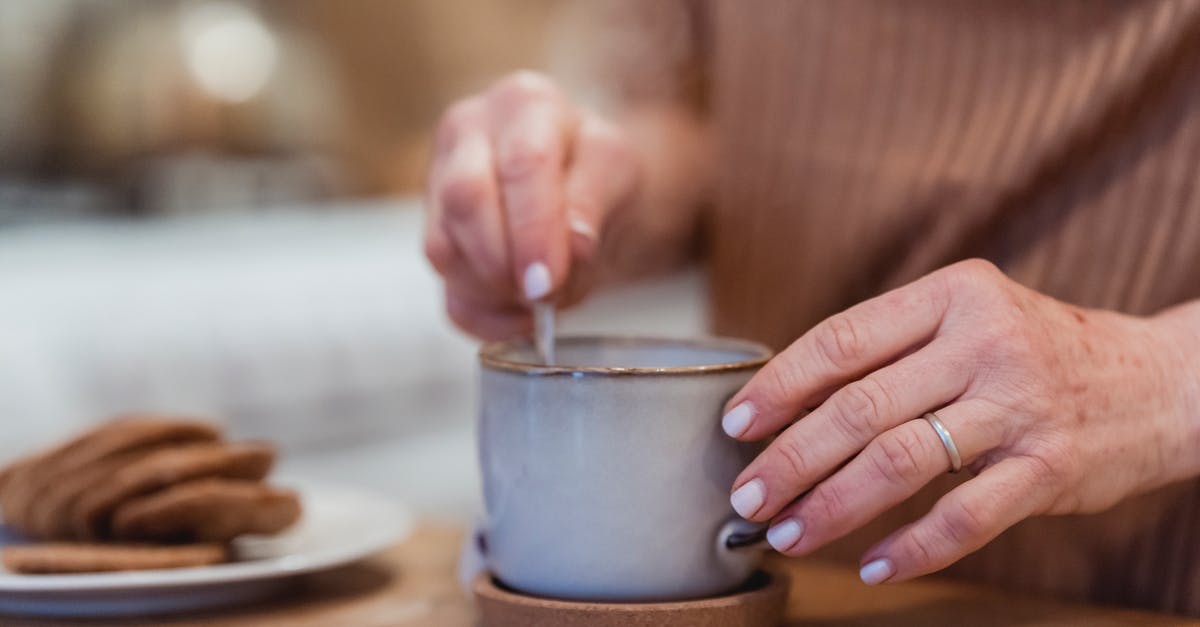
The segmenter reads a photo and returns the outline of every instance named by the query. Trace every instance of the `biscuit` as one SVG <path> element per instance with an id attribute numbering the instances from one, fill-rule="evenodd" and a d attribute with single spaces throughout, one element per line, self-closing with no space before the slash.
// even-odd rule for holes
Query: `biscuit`
<path id="1" fill-rule="evenodd" d="M 23 468 L 36 456 L 31 454 L 20 457 L 10 462 L 4 467 L 0 469 L 0 495 L 2 495 L 9 480 L 16 473 L 18 469 Z"/>
<path id="2" fill-rule="evenodd" d="M 162 569 L 205 566 L 224 562 L 229 559 L 229 548 L 220 544 L 201 544 L 182 546 L 160 546 L 74 543 L 48 543 L 7 547 L 0 551 L 0 559 L 7 570 L 17 573 L 32 574 L 55 574 Z"/>
<path id="3" fill-rule="evenodd" d="M 62 474 L 78 469 L 110 456 L 163 444 L 208 441 L 216 440 L 221 435 L 216 427 L 204 422 L 138 415 L 119 418 L 102 424 L 60 445 L 18 461 L 6 470 L 0 496 L 0 507 L 7 522 L 23 530 L 29 530 L 28 509 L 48 486 L 54 485 Z"/>
<path id="4" fill-rule="evenodd" d="M 35 501 L 29 505 L 25 521 L 28 526 L 26 535 L 45 540 L 71 540 L 74 536 L 71 515 L 79 499 L 110 479 L 118 470 L 145 456 L 147 451 L 134 451 L 108 457 L 66 474 L 52 485 L 46 487 Z"/>
<path id="5" fill-rule="evenodd" d="M 110 514 L 125 501 L 183 482 L 208 477 L 251 480 L 258 481 L 267 475 L 274 461 L 274 452 L 270 446 L 258 443 L 209 443 L 158 449 L 119 469 L 106 480 L 78 498 L 69 514 L 75 537 L 83 539 L 106 538 Z"/>
<path id="6" fill-rule="evenodd" d="M 226 542 L 242 534 L 272 534 L 283 530 L 299 518 L 301 509 L 299 499 L 293 491 L 276 488 L 258 482 L 215 479 L 206 479 L 173 486 L 154 494 L 126 502 L 115 511 L 112 518 L 112 530 L 115 537 L 121 540 Z"/>

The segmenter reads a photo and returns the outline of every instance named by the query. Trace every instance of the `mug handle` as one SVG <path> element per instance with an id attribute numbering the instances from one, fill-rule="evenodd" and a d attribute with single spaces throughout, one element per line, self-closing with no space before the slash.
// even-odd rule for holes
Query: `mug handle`
<path id="1" fill-rule="evenodd" d="M 766 538 L 766 529 L 760 529 L 744 532 L 737 532 L 731 533 L 725 537 L 725 543 L 726 548 L 736 550 L 740 549 L 759 548 L 765 548 Z"/>
<path id="2" fill-rule="evenodd" d="M 750 550 L 767 548 L 766 535 L 766 526 L 751 523 L 739 517 L 735 517 L 722 526 L 718 533 L 718 544 L 729 550 Z"/>

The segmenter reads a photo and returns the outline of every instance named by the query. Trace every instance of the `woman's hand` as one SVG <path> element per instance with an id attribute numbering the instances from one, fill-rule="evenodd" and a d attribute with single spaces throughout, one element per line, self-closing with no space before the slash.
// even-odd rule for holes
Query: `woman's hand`
<path id="1" fill-rule="evenodd" d="M 722 427 L 739 440 L 759 440 L 783 431 L 737 478 L 731 498 L 734 508 L 749 521 L 770 521 L 768 540 L 786 555 L 804 555 L 860 527 L 950 469 L 948 453 L 932 426 L 920 417 L 932 410 L 942 420 L 973 476 L 943 496 L 926 516 L 895 531 L 864 554 L 861 576 L 868 584 L 903 580 L 941 569 L 980 547 L 1023 518 L 1037 515 L 1098 512 L 1126 497 L 1197 473 L 1200 430 L 1187 400 L 1194 397 L 1196 373 L 1188 373 L 1179 328 L 1163 321 L 1072 307 L 1020 286 L 987 262 L 973 260 L 953 265 L 825 320 L 770 362 L 730 402 Z"/>
<path id="2" fill-rule="evenodd" d="M 453 104 L 440 121 L 428 182 L 428 213 L 425 241 L 426 256 L 445 280 L 447 313 L 465 331 L 486 339 L 497 339 L 529 332 L 529 302 L 550 298 L 564 305 L 583 296 L 587 266 L 596 248 L 598 235 L 608 213 L 631 194 L 637 183 L 637 169 L 628 143 L 621 129 L 574 105 L 548 79 L 531 72 L 518 72 L 501 80 L 484 92 Z"/>

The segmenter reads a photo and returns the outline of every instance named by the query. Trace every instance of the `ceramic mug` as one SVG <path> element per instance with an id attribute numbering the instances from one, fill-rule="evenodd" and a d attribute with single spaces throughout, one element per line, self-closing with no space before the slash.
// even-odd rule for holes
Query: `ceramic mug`
<path id="1" fill-rule="evenodd" d="M 729 505 L 729 490 L 735 478 L 762 446 L 737 442 L 724 434 L 719 424 L 723 405 L 772 354 L 765 346 L 739 340 L 570 337 L 557 340 L 555 366 L 540 365 L 528 340 L 493 343 L 480 350 L 481 376 L 480 453 L 487 515 L 482 532 L 486 565 L 502 583 L 519 591 L 540 596 L 597 601 L 660 601 L 707 597 L 731 591 L 750 578 L 762 554 L 750 539 L 762 536 L 758 527 L 739 518 Z"/>

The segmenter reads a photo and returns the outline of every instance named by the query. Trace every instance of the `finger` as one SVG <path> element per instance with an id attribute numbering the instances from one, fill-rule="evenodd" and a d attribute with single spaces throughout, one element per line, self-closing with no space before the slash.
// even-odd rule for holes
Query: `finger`
<path id="1" fill-rule="evenodd" d="M 964 359 L 945 347 L 942 340 L 841 388 L 815 410 L 786 429 L 739 475 L 731 501 L 740 515 L 752 521 L 768 520 L 799 495 L 833 472 L 836 468 L 861 451 L 878 435 L 916 417 L 933 408 L 945 406 L 963 393 L 969 382 L 969 370 Z"/>
<path id="2" fill-rule="evenodd" d="M 449 272 L 456 270 L 462 263 L 456 246 L 442 226 L 437 204 L 431 200 L 426 200 L 427 209 L 423 233 L 423 243 L 425 256 L 437 273 L 445 278 Z"/>
<path id="3" fill-rule="evenodd" d="M 1045 509 L 1049 494 L 1039 480 L 1038 463 L 1029 458 L 1014 457 L 1002 460 L 943 496 L 925 516 L 895 532 L 864 554 L 860 575 L 865 582 L 871 584 L 902 581 L 939 570 L 977 550 L 1014 524 Z"/>
<path id="4" fill-rule="evenodd" d="M 448 288 L 462 295 L 470 294 L 472 302 L 492 308 L 503 308 L 519 304 L 520 302 L 513 291 L 498 290 L 478 277 L 464 255 L 437 222 L 436 217 L 431 216 L 426 224 L 424 245 L 426 256 L 435 269 L 443 278 Z"/>
<path id="5" fill-rule="evenodd" d="M 587 115 L 581 121 L 573 147 L 565 191 L 568 223 L 572 236 L 572 256 L 576 259 L 591 259 L 606 217 L 613 208 L 626 201 L 633 187 L 635 175 L 634 156 L 617 127 L 604 119 L 594 115 Z"/>
<path id="6" fill-rule="evenodd" d="M 431 175 L 434 187 L 435 211 L 440 217 L 441 226 L 463 255 L 482 285 L 497 292 L 514 292 L 516 287 L 512 279 L 512 271 L 498 188 L 493 171 L 493 156 L 488 139 L 481 126 L 473 131 L 460 133 L 447 152 L 434 163 Z"/>
<path id="7" fill-rule="evenodd" d="M 949 300 L 944 280 L 937 272 L 907 285 L 855 306 L 818 324 L 762 368 L 729 402 L 722 423 L 727 433 L 754 439 L 775 432 L 793 420 L 802 410 L 812 406 L 820 395 L 889 362 L 933 337 L 947 309 Z"/>
<path id="8" fill-rule="evenodd" d="M 788 555 L 804 555 L 853 531 L 914 494 L 932 480 L 947 472 L 950 463 L 948 454 L 937 434 L 924 419 L 912 419 L 879 436 L 843 468 L 815 486 L 811 491 L 775 518 L 767 534 L 768 540 L 774 548 Z M 1003 442 L 1002 413 L 997 406 L 979 398 L 952 404 L 936 412 L 950 432 L 964 463 L 968 464 Z"/>
<path id="9" fill-rule="evenodd" d="M 462 185 L 455 185 L 456 190 L 446 193 L 446 180 L 460 180 L 473 178 L 463 175 L 468 168 L 461 167 L 472 163 L 473 159 L 463 159 L 461 155 L 471 156 L 472 150 L 457 150 L 464 142 L 470 146 L 472 136 L 478 136 L 481 106 L 479 99 L 467 99 L 452 106 L 440 122 L 435 144 L 435 156 L 427 177 L 426 194 L 426 217 L 424 225 L 424 252 L 434 269 L 449 282 L 480 292 L 487 291 L 504 292 L 494 283 L 478 277 L 469 260 L 450 233 L 444 213 L 448 204 L 452 211 L 477 206 L 476 202 L 458 202 L 465 196 Z M 502 231 L 498 241 L 502 244 L 507 244 Z"/>
<path id="10" fill-rule="evenodd" d="M 564 168 L 568 151 L 567 136 L 574 124 L 573 116 L 549 82 L 530 73 L 522 73 L 498 87 L 493 96 L 497 103 L 491 126 L 495 131 L 492 139 L 496 155 L 496 167 L 512 259 L 515 280 L 529 301 L 539 300 L 555 290 L 566 276 L 568 264 L 568 230 L 563 203 Z"/>
<path id="11" fill-rule="evenodd" d="M 462 330 L 481 339 L 488 341 L 507 339 L 512 337 L 528 335 L 532 330 L 532 322 L 529 310 L 523 306 L 500 307 L 491 307 L 472 301 L 462 293 L 448 288 L 446 292 L 446 301 L 447 313 L 452 322 Z"/>

